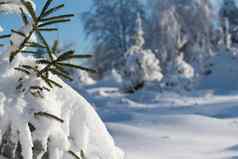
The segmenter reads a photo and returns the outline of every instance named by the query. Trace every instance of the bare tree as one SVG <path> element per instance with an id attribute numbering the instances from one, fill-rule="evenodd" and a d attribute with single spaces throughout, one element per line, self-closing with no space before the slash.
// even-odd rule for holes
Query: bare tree
<path id="1" fill-rule="evenodd" d="M 83 16 L 84 23 L 84 27 L 87 32 L 94 40 L 95 60 L 96 66 L 99 72 L 104 73 L 110 70 L 114 67 L 119 67 L 123 61 L 123 55 L 127 50 L 131 44 L 130 36 L 134 33 L 135 20 L 138 12 L 143 16 L 144 15 L 143 4 L 138 0 L 93 0 L 93 8 L 89 11 L 84 13 Z"/>

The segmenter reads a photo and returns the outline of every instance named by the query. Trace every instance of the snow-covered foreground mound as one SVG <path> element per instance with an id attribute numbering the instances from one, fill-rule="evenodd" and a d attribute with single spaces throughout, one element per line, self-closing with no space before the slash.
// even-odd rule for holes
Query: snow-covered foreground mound
<path id="1" fill-rule="evenodd" d="M 17 57 L 13 64 L 9 65 L 8 58 L 5 54 L 0 57 L 0 140 L 0 150 L 1 154 L 8 158 L 20 158 L 21 155 L 25 159 L 39 158 L 44 157 L 52 159 L 75 159 L 76 156 L 83 156 L 87 159 L 123 159 L 123 153 L 115 146 L 112 138 L 106 129 L 106 128 L 90 104 L 81 96 L 62 81 L 56 77 L 51 77 L 63 86 L 63 89 L 55 88 L 49 92 L 45 91 L 43 99 L 34 97 L 29 93 L 23 93 L 19 90 L 16 90 L 19 80 L 23 74 L 13 69 L 19 64 L 25 64 L 32 60 L 30 57 L 27 58 L 20 55 Z M 30 84 L 44 84 L 40 80 L 28 78 L 22 83 L 26 89 Z"/>

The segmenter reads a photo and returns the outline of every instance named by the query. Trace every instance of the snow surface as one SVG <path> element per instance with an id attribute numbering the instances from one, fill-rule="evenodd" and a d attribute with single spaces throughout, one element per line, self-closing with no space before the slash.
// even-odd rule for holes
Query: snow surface
<path id="1" fill-rule="evenodd" d="M 98 82 L 97 84 L 85 87 L 86 93 L 86 98 L 95 105 L 97 111 L 105 122 L 116 142 L 125 152 L 126 159 L 219 159 L 238 159 L 238 153 L 238 95 L 237 87 L 231 88 L 238 79 L 237 69 L 234 67 L 238 60 L 232 55 L 228 53 L 226 54 L 218 54 L 209 61 L 214 63 L 211 68 L 212 73 L 204 77 L 196 91 L 188 92 L 184 94 L 179 94 L 168 92 L 160 92 L 156 86 L 144 89 L 139 91 L 134 94 L 125 94 L 120 91 L 117 86 L 103 81 Z M 234 72 L 227 71 L 232 68 L 236 71 Z M 223 89 L 223 95 L 219 92 Z"/>
<path id="2" fill-rule="evenodd" d="M 101 91 L 102 93 L 97 95 L 93 93 L 96 99 L 92 99 L 97 107 L 97 111 L 101 114 L 109 129 L 116 141 L 126 154 L 126 159 L 143 159 L 147 158 L 152 159 L 184 159 L 188 158 L 195 159 L 232 159 L 238 157 L 238 143 L 237 139 L 238 127 L 238 109 L 237 105 L 238 99 L 238 95 L 223 96 L 209 95 L 202 97 L 186 97 L 166 93 L 159 95 L 158 92 L 148 91 L 141 92 L 133 97 L 127 97 L 123 96 L 114 89 L 110 88 L 98 88 L 91 92 Z M 148 95 L 151 99 L 148 100 Z M 155 94 L 153 99 L 152 95 Z"/>

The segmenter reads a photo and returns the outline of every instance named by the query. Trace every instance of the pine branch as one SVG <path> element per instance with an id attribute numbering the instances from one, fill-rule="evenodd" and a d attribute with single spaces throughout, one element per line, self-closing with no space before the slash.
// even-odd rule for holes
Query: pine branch
<path id="1" fill-rule="evenodd" d="M 57 121 L 58 121 L 62 123 L 64 123 L 64 120 L 54 115 L 50 114 L 46 112 L 37 112 L 39 113 L 34 113 L 34 115 L 35 117 L 40 116 L 44 116 L 48 118 L 55 119 Z"/>
<path id="2" fill-rule="evenodd" d="M 22 51 L 22 50 L 25 46 L 25 45 L 30 39 L 34 32 L 33 28 L 29 33 L 29 36 L 28 34 L 20 45 L 18 49 L 10 54 L 10 56 L 9 61 L 12 62 L 16 55 Z"/>
<path id="3" fill-rule="evenodd" d="M 52 52 L 56 53 L 56 52 L 58 48 L 58 44 L 59 46 L 58 40 L 55 40 L 52 47 Z"/>
<path id="4" fill-rule="evenodd" d="M 29 24 L 29 22 L 27 18 L 27 16 L 24 12 L 22 8 L 20 8 L 21 16 L 22 20 L 25 25 Z"/>
<path id="5" fill-rule="evenodd" d="M 60 20 L 70 18 L 74 16 L 74 14 L 64 14 L 66 15 L 55 16 L 47 18 L 44 18 L 39 21 L 45 22 L 44 21 Z"/>
<path id="6" fill-rule="evenodd" d="M 0 39 L 3 39 L 11 37 L 11 34 L 7 34 L 6 35 L 2 35 L 1 34 Z"/>
<path id="7" fill-rule="evenodd" d="M 95 73 L 96 73 L 96 70 L 95 70 L 88 68 L 73 64 L 67 63 L 58 63 L 59 65 L 72 68 L 80 69 L 88 72 Z"/>
<path id="8" fill-rule="evenodd" d="M 69 50 L 71 51 L 68 51 L 60 55 L 57 59 L 57 61 L 62 61 L 67 60 L 67 58 L 73 55 L 74 55 L 74 51 L 73 50 Z"/>
<path id="9" fill-rule="evenodd" d="M 46 48 L 46 47 L 39 43 L 33 42 L 27 42 L 25 45 L 25 46 L 35 48 L 44 48 L 42 49 Z"/>
<path id="10" fill-rule="evenodd" d="M 77 154 L 70 150 L 67 152 L 77 159 L 81 159 Z"/>
<path id="11" fill-rule="evenodd" d="M 85 55 L 87 54 L 83 55 L 84 54 L 80 55 L 70 55 L 64 58 L 64 60 L 78 59 L 82 59 L 87 58 L 85 59 L 91 58 L 94 56 L 92 55 Z"/>
<path id="12" fill-rule="evenodd" d="M 39 28 L 47 26 L 56 24 L 61 23 L 63 23 L 71 21 L 71 19 L 63 19 L 61 20 L 57 20 L 51 21 L 44 23 L 40 24 L 39 27 Z"/>
<path id="13" fill-rule="evenodd" d="M 63 86 L 56 82 L 50 79 L 48 79 L 49 82 L 57 87 L 62 88 L 63 88 Z"/>
<path id="14" fill-rule="evenodd" d="M 36 32 L 38 36 L 43 43 L 47 50 L 47 52 L 51 61 L 55 60 L 54 59 L 52 53 L 52 52 L 47 42 L 41 33 L 41 32 L 38 31 Z"/>
<path id="15" fill-rule="evenodd" d="M 35 23 L 36 21 L 37 23 L 38 19 L 33 8 L 31 3 L 27 1 L 21 0 L 21 2 L 27 10 L 33 19 Z"/>
<path id="16" fill-rule="evenodd" d="M 36 63 L 39 64 L 47 64 L 45 65 L 52 63 L 46 59 L 39 59 L 41 60 L 37 60 Z"/>
<path id="17" fill-rule="evenodd" d="M 42 19 L 46 17 L 51 14 L 52 14 L 57 11 L 63 8 L 64 8 L 64 4 L 61 4 L 48 10 L 44 12 L 40 18 Z"/>
<path id="18" fill-rule="evenodd" d="M 27 36 L 25 34 L 19 31 L 18 31 L 11 29 L 12 32 L 21 36 L 25 38 Z"/>
<path id="19" fill-rule="evenodd" d="M 16 67 L 17 68 L 13 68 L 16 70 L 24 73 L 28 75 L 32 74 L 27 70 L 22 68 Z"/>
<path id="20" fill-rule="evenodd" d="M 40 20 L 42 16 L 43 18 L 43 16 L 48 8 L 49 8 L 50 4 L 54 1 L 52 0 L 47 0 L 47 1 L 44 6 L 40 14 Z"/>
<path id="21" fill-rule="evenodd" d="M 37 29 L 41 32 L 51 32 L 58 31 L 58 29 L 56 28 L 39 28 Z"/>
<path id="22" fill-rule="evenodd" d="M 49 69 L 50 72 L 54 74 L 62 77 L 71 81 L 73 81 L 73 79 L 71 77 L 64 73 L 59 71 L 56 69 Z"/>
<path id="23" fill-rule="evenodd" d="M 82 159 L 86 159 L 86 158 L 85 154 L 83 150 L 82 151 L 81 149 L 80 154 L 82 158 Z"/>

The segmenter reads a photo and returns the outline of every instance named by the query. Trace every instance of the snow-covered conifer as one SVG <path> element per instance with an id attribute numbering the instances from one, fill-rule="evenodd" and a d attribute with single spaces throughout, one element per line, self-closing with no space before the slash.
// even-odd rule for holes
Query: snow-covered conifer
<path id="1" fill-rule="evenodd" d="M 195 76 L 193 67 L 191 65 L 184 61 L 184 57 L 183 53 L 180 53 L 175 59 L 173 62 L 169 63 L 167 72 L 168 72 L 163 80 L 161 85 L 163 89 L 175 90 L 176 91 L 189 90 L 192 88 L 193 84 L 194 76 Z"/>
<path id="2" fill-rule="evenodd" d="M 66 84 L 60 78 L 72 80 L 66 68 L 76 68 L 89 71 L 92 70 L 69 62 L 71 60 L 92 57 L 89 55 L 77 55 L 74 50 L 69 50 L 61 52 L 57 55 L 57 41 L 55 41 L 51 47 L 42 32 L 49 32 L 58 30 L 51 25 L 70 21 L 72 14 L 56 15 L 56 12 L 64 7 L 63 3 L 52 7 L 53 0 L 46 0 L 45 4 L 39 15 L 35 11 L 33 3 L 28 1 L 20 0 L 22 1 L 8 1 L 11 2 L 17 2 L 24 26 L 17 30 L 11 30 L 10 41 L 10 45 L 6 52 L 1 53 L 0 58 L 0 154 L 0 158 L 15 159 L 79 159 L 90 159 L 99 158 L 122 159 L 124 154 L 115 146 L 113 141 L 99 117 L 90 104 L 70 87 Z M 36 54 L 39 47 L 47 49 L 47 57 L 36 59 L 28 53 Z M 3 3 L 8 10 L 12 10 L 10 3 Z M 0 38 L 2 39 L 10 36 L 6 35 Z M 40 40 L 37 41 L 36 34 Z"/>
<path id="3" fill-rule="evenodd" d="M 162 73 L 161 72 L 160 63 L 159 61 L 151 50 L 145 50 L 143 47 L 145 41 L 144 40 L 144 32 L 142 26 L 142 21 L 140 15 L 138 15 L 136 22 L 136 29 L 134 37 L 135 42 L 127 52 L 125 55 L 126 63 L 122 71 L 122 75 L 124 80 L 124 86 L 127 90 L 134 91 L 144 86 L 144 84 L 148 81 L 160 81 L 163 77 Z"/>

